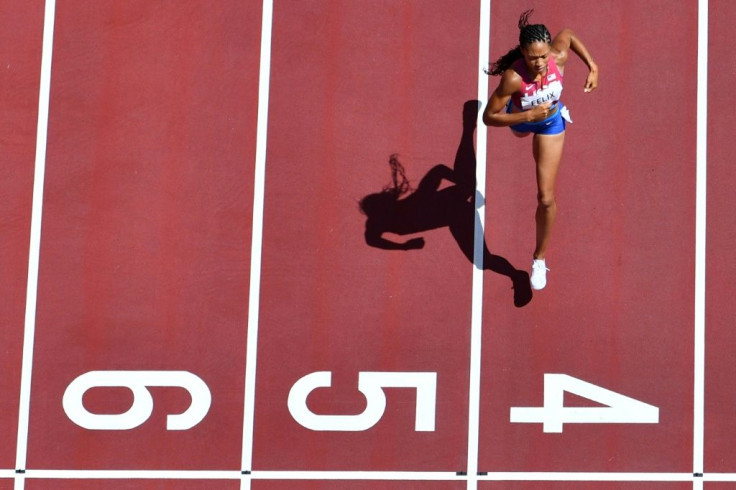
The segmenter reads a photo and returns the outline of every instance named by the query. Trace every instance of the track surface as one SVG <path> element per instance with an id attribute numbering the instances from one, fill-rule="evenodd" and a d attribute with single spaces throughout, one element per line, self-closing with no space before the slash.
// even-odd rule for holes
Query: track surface
<path id="1" fill-rule="evenodd" d="M 457 169 L 485 163 L 483 241 L 491 253 L 526 271 L 533 247 L 535 192 L 531 141 L 516 139 L 508 130 L 469 126 L 466 102 L 478 99 L 480 22 L 484 1 L 274 2 L 272 23 L 260 24 L 271 4 L 252 1 L 201 2 L 60 0 L 56 6 L 43 194 L 34 191 L 44 20 L 44 1 L 7 0 L 0 5 L 1 137 L 4 158 L 0 311 L 2 345 L 0 389 L 0 489 L 369 489 L 691 489 L 724 490 L 736 486 L 734 346 L 730 245 L 736 237 L 730 143 L 733 125 L 732 6 L 727 0 L 709 0 L 707 146 L 698 150 L 698 68 L 698 2 L 630 1 L 491 2 L 490 59 L 513 46 L 519 12 L 528 8 L 554 32 L 572 26 L 602 67 L 599 91 L 583 95 L 584 67 L 577 59 L 566 70 L 565 101 L 572 113 L 557 191 L 560 210 L 549 254 L 550 284 L 521 309 L 514 306 L 511 280 L 492 270 L 474 272 L 472 254 L 475 211 L 452 181 L 381 214 L 402 233 L 383 236 L 397 242 L 422 236 L 422 250 L 400 251 L 368 246 L 358 202 L 390 183 L 389 155 L 398 154 L 415 189 L 440 163 Z M 134 429 L 88 430 L 73 421 L 61 403 L 72 380 L 93 371 L 188 372 L 203 380 L 213 400 L 205 416 L 189 430 L 167 430 L 167 415 L 185 412 L 193 400 L 180 385 L 151 387 L 153 413 Z M 565 374 L 658 408 L 658 423 L 565 423 L 561 433 L 543 432 L 542 423 L 511 423 L 511 407 L 543 407 L 545 374 Z M 437 376 L 434 403 L 420 404 L 417 389 L 386 388 L 386 409 L 368 430 L 309 430 L 286 403 L 297 381 L 317 372 L 332 372 L 332 387 L 312 390 L 306 409 L 315 414 L 356 415 L 374 402 L 356 391 L 361 373 L 429 373 Z M 700 362 L 696 275 L 696 161 L 707 156 L 705 359 Z M 141 395 L 119 386 L 91 388 L 83 402 L 91 414 L 119 414 L 140 403 Z M 29 239 L 33 205 L 42 197 L 41 240 Z M 418 405 L 435 410 L 432 430 L 415 430 Z M 261 57 L 270 54 L 269 99 L 259 84 Z M 596 402 L 565 394 L 565 406 L 597 407 Z M 705 368 L 705 395 L 698 403 L 698 368 Z M 37 283 L 27 270 L 35 255 L 40 264 Z M 26 298 L 37 294 L 37 306 L 26 316 Z M 269 53 L 261 53 L 262 35 L 272 42 Z M 17 395 L 30 388 L 29 404 Z"/>

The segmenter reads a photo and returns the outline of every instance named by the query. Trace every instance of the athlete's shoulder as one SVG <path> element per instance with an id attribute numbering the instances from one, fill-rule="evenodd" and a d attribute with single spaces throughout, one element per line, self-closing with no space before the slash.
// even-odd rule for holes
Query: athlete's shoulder
<path id="1" fill-rule="evenodd" d="M 565 28 L 555 36 L 551 44 L 551 51 L 556 63 L 560 67 L 564 67 L 569 57 L 569 52 L 571 45 L 573 33 L 571 29 Z"/>
<path id="2" fill-rule="evenodd" d="M 522 77 L 513 66 L 503 72 L 501 77 L 501 81 L 499 87 L 499 91 L 504 95 L 510 95 L 520 90 L 522 86 Z"/>

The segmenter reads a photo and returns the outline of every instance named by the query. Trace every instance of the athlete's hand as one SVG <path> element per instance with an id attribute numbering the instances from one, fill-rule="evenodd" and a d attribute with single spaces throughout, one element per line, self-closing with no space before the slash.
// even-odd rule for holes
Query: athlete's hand
<path id="1" fill-rule="evenodd" d="M 596 64 L 591 61 L 590 64 L 590 71 L 586 79 L 584 87 L 584 92 L 591 92 L 597 88 L 598 82 L 598 68 Z"/>
<path id="2" fill-rule="evenodd" d="M 529 122 L 537 122 L 541 121 L 545 119 L 549 116 L 550 112 L 551 102 L 547 102 L 536 106 L 531 109 L 527 111 Z"/>

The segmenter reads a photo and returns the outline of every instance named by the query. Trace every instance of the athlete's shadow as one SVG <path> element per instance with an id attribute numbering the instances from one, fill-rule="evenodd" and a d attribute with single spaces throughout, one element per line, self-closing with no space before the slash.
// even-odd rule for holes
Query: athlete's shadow
<path id="1" fill-rule="evenodd" d="M 420 237 L 401 242 L 386 239 L 383 234 L 409 235 L 447 226 L 464 254 L 472 263 L 476 263 L 474 234 L 476 225 L 480 228 L 480 219 L 475 205 L 476 195 L 476 159 L 473 139 L 480 102 L 476 100 L 465 102 L 463 110 L 463 132 L 452 169 L 442 164 L 436 165 L 422 178 L 416 189 L 412 189 L 397 155 L 391 155 L 389 162 L 392 172 L 392 183 L 380 192 L 367 195 L 360 202 L 360 209 L 367 217 L 365 225 L 365 240 L 369 246 L 390 250 L 404 250 L 421 249 L 424 245 L 424 239 Z M 482 267 L 508 277 L 512 282 L 515 306 L 520 307 L 530 303 L 532 296 L 528 273 L 516 269 L 505 258 L 491 253 L 483 240 L 479 245 L 482 249 Z M 442 187 L 442 180 L 447 180 L 450 185 Z"/>

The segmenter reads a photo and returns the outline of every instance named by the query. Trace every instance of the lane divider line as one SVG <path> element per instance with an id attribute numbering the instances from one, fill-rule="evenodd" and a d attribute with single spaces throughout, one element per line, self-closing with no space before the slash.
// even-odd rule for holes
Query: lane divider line
<path id="1" fill-rule="evenodd" d="M 694 430 L 693 441 L 693 473 L 704 474 L 704 438 L 705 354 L 706 260 L 706 213 L 707 171 L 707 137 L 708 43 L 708 0 L 698 0 L 698 55 L 697 68 L 698 78 L 697 82 L 696 153 L 696 194 L 695 247 L 694 364 L 694 398 L 693 411 Z M 703 488 L 703 478 L 694 480 L 693 489 L 699 490 Z"/>
<path id="2" fill-rule="evenodd" d="M 255 400 L 259 317 L 261 271 L 262 261 L 262 248 L 264 209 L 266 156 L 271 54 L 272 21 L 273 13 L 273 0 L 264 0 L 262 10 L 262 26 L 261 36 L 256 148 L 255 159 L 255 173 L 250 270 L 245 379 L 243 433 L 241 471 L 249 472 L 252 468 Z M 245 477 L 240 490 L 248 490 L 250 479 Z"/>
<path id="3" fill-rule="evenodd" d="M 482 122 L 482 109 L 478 114 L 476 137 L 476 211 L 478 215 L 475 221 L 474 238 L 474 256 L 473 263 L 470 350 L 468 439 L 467 490 L 477 490 L 480 405 L 482 338 L 483 291 L 484 270 L 483 261 L 485 218 L 485 197 L 487 150 L 487 131 Z M 489 78 L 481 68 L 488 63 L 490 48 L 491 0 L 480 0 L 478 86 L 478 98 L 482 107 L 488 97 Z"/>
<path id="4" fill-rule="evenodd" d="M 45 4 L 38 110 L 36 145 L 29 249 L 29 253 L 21 375 L 16 456 L 15 490 L 22 490 L 24 486 L 24 476 L 26 467 L 30 411 L 30 403 L 37 302 L 44 186 L 47 144 L 49 107 L 55 11 L 55 0 L 47 0 Z"/>

